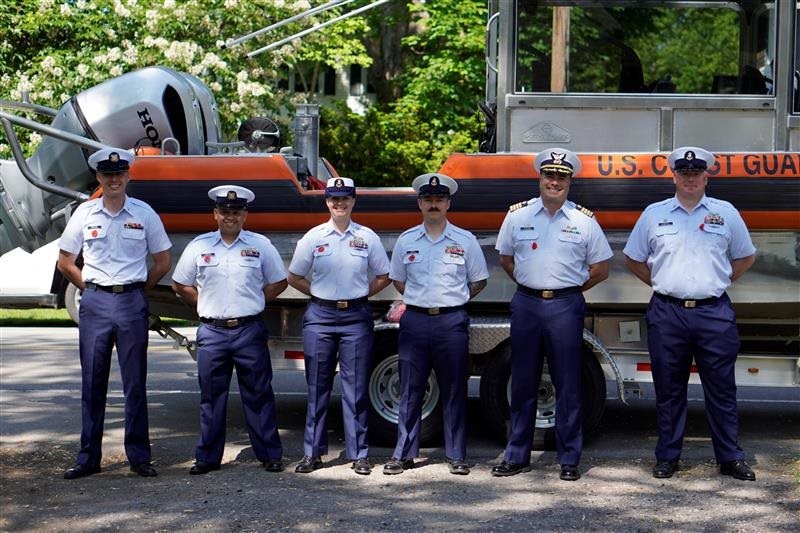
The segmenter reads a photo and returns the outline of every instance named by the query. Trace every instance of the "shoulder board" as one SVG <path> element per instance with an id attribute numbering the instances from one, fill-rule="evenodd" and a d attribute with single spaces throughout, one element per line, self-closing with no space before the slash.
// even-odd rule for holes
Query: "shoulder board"
<path id="1" fill-rule="evenodd" d="M 509 206 L 509 212 L 513 212 L 519 209 L 528 205 L 528 201 L 523 201 Z"/>
<path id="2" fill-rule="evenodd" d="M 585 215 L 590 218 L 594 218 L 594 213 L 590 210 L 589 209 L 578 204 L 575 204 L 575 208 Z"/>

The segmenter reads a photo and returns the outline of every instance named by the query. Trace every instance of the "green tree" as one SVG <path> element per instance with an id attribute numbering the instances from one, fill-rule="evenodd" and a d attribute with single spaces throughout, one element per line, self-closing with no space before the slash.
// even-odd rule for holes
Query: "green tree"
<path id="1" fill-rule="evenodd" d="M 278 89 L 280 81 L 287 76 L 287 66 L 301 68 L 306 72 L 319 72 L 323 65 L 341 67 L 354 63 L 368 66 L 371 61 L 360 38 L 366 29 L 364 20 L 356 18 L 342 22 L 329 31 L 313 34 L 251 59 L 246 56 L 247 51 L 282 38 L 320 21 L 313 17 L 277 30 L 241 46 L 224 49 L 219 46 L 228 40 L 258 29 L 260 24 L 283 19 L 310 8 L 308 0 L 160 0 L 154 3 L 135 0 L 74 0 L 63 2 L 52 0 L 17 0 L 0 12 L 0 21 L 5 30 L 0 41 L 0 96 L 17 101 L 26 90 L 35 104 L 58 108 L 72 95 L 112 77 L 146 66 L 162 65 L 193 74 L 210 87 L 217 101 L 225 139 L 233 138 L 240 121 L 254 115 L 282 116 L 284 127 L 288 124 L 286 111 L 294 102 L 307 99 L 304 94 L 289 94 Z M 0 144 L 0 156 L 9 157 L 8 147 Z M 32 135 L 29 150 L 39 136 Z"/>
<path id="2" fill-rule="evenodd" d="M 162 65 L 193 74 L 210 87 L 217 101 L 225 140 L 233 139 L 239 122 L 256 114 L 276 117 L 284 132 L 289 131 L 293 103 L 313 101 L 318 76 L 326 67 L 343 68 L 355 63 L 370 68 L 373 83 L 378 89 L 378 104 L 361 117 L 339 104 L 322 111 L 321 151 L 344 174 L 352 175 L 362 184 L 406 184 L 416 174 L 437 169 L 450 152 L 474 150 L 482 125 L 475 108 L 483 93 L 485 1 L 481 0 L 394 1 L 368 16 L 352 18 L 248 60 L 246 53 L 342 13 L 337 10 L 288 25 L 239 46 L 222 49 L 220 44 L 310 8 L 308 0 L 159 0 L 147 3 L 141 0 L 14 0 L 0 15 L 0 21 L 7 30 L 0 38 L 0 96 L 16 101 L 25 90 L 33 102 L 58 109 L 71 96 L 112 77 L 149 65 Z M 290 94 L 281 89 L 291 69 L 308 92 Z M 22 136 L 30 153 L 39 139 L 35 135 Z M 0 137 L 0 157 L 9 157 L 9 150 Z"/>
<path id="3" fill-rule="evenodd" d="M 379 103 L 362 116 L 355 115 L 342 106 L 334 107 L 323 112 L 325 134 L 321 136 L 321 153 L 326 154 L 343 174 L 353 177 L 362 185 L 390 185 L 407 184 L 418 174 L 437 170 L 450 153 L 465 151 L 475 151 L 483 123 L 477 113 L 477 104 L 482 99 L 484 83 L 484 29 L 486 17 L 485 1 L 479 0 L 439 0 L 435 2 L 409 4 L 411 16 L 409 23 L 415 30 L 402 40 L 404 63 L 402 72 L 394 81 L 398 99 L 387 103 Z"/>

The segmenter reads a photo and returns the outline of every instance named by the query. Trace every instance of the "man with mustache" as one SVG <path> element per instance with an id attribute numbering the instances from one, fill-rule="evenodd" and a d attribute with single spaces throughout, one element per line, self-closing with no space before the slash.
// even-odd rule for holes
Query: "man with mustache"
<path id="1" fill-rule="evenodd" d="M 443 174 L 422 174 L 413 181 L 412 186 L 418 194 L 418 204 L 423 216 L 423 223 L 404 232 L 397 240 L 392 255 L 389 276 L 397 290 L 402 294 L 406 309 L 400 320 L 399 347 L 399 368 L 402 394 L 399 412 L 397 444 L 392 457 L 384 466 L 383 474 L 398 474 L 414 466 L 414 460 L 419 454 L 422 403 L 431 369 L 435 370 L 443 410 L 446 457 L 451 474 L 465 475 L 471 472 L 466 457 L 466 413 L 469 318 L 464 305 L 485 287 L 489 275 L 484 255 L 474 235 L 448 222 L 447 212 L 458 186 L 455 180 Z"/>
<path id="2" fill-rule="evenodd" d="M 572 482 L 580 478 L 579 464 L 582 447 L 581 381 L 583 327 L 586 304 L 582 293 L 607 278 L 612 251 L 592 212 L 567 199 L 572 177 L 580 171 L 580 159 L 572 151 L 553 147 L 538 154 L 533 165 L 539 174 L 540 197 L 511 206 L 498 235 L 496 247 L 500 255 L 500 265 L 519 286 L 511 301 L 511 395 L 510 408 L 511 428 L 504 460 L 492 469 L 493 476 L 509 476 L 530 470 L 530 455 L 537 411 L 537 394 L 546 354 L 551 379 L 555 388 L 557 404 L 555 429 L 558 461 L 561 465 L 560 479 Z"/>
<path id="3" fill-rule="evenodd" d="M 652 473 L 655 478 L 670 478 L 679 467 L 687 412 L 687 387 L 692 361 L 696 362 L 704 392 L 706 409 L 715 456 L 721 473 L 742 480 L 755 480 L 755 475 L 745 461 L 745 455 L 738 442 L 738 416 L 734 367 L 740 345 L 734 310 L 725 290 L 754 264 L 756 251 L 744 222 L 736 209 L 727 201 L 706 197 L 707 171 L 716 163 L 713 154 L 701 148 L 688 146 L 675 149 L 668 158 L 676 191 L 675 197 L 649 205 L 638 220 L 624 249 L 627 267 L 654 291 L 647 310 L 648 344 L 656 395 L 656 409 L 659 438 L 655 449 L 656 463 Z"/>

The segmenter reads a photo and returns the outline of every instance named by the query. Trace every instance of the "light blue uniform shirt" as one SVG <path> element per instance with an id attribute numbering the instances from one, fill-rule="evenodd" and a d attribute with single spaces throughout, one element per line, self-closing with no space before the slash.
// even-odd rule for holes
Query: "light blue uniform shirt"
<path id="1" fill-rule="evenodd" d="M 596 219 L 577 208 L 574 202 L 567 200 L 552 217 L 539 198 L 534 198 L 521 207 L 507 213 L 497 237 L 496 248 L 500 254 L 514 257 L 514 277 L 517 283 L 533 289 L 559 289 L 582 286 L 589 278 L 589 265 L 611 259 L 613 253 L 603 232 Z"/>
<path id="2" fill-rule="evenodd" d="M 219 231 L 207 233 L 197 237 L 187 245 L 173 273 L 172 279 L 178 283 L 189 286 L 196 285 L 199 291 L 197 310 L 200 317 L 218 319 L 225 319 L 256 315 L 264 310 L 265 305 L 264 286 L 284 280 L 286 276 L 280 255 L 266 236 L 243 230 L 232 244 L 228 245 L 221 238 Z"/>
<path id="3" fill-rule="evenodd" d="M 72 215 L 59 241 L 59 248 L 74 255 L 83 250 L 82 280 L 104 286 L 128 284 L 147 281 L 147 255 L 162 252 L 171 248 L 171 243 L 164 229 L 163 223 L 151 207 L 143 201 L 126 196 L 123 208 L 113 215 L 104 208 L 102 198 L 91 200 L 80 205 Z"/>
<path id="4" fill-rule="evenodd" d="M 652 285 L 655 292 L 683 299 L 700 299 L 720 296 L 731 284 L 732 260 L 744 258 L 754 254 L 756 250 L 745 224 L 739 213 L 729 202 L 703 196 L 693 213 L 689 213 L 681 206 L 676 197 L 652 204 L 645 209 L 633 229 L 624 250 L 625 255 L 635 261 L 646 262 L 651 272 Z"/>
<path id="5" fill-rule="evenodd" d="M 310 287 L 312 296 L 328 300 L 351 300 L 367 296 L 371 279 L 375 276 L 389 274 L 389 259 L 378 236 L 370 229 L 352 221 L 344 233 L 340 234 L 330 220 L 309 230 L 298 242 L 288 270 L 293 274 L 304 277 L 311 271 Z"/>
<path id="6" fill-rule="evenodd" d="M 393 280 L 406 283 L 403 301 L 407 304 L 423 307 L 453 307 L 465 304 L 470 299 L 468 283 L 488 279 L 489 275 L 484 255 L 477 240 L 473 234 L 448 222 L 442 235 L 434 242 L 428 237 L 422 224 L 409 229 L 399 236 L 393 251 L 389 276 Z"/>

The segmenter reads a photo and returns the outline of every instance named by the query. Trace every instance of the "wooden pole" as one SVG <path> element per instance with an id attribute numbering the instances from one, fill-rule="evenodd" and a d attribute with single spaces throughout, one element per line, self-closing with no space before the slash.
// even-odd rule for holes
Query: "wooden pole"
<path id="1" fill-rule="evenodd" d="M 551 73 L 551 92 L 566 92 L 568 85 L 569 57 L 570 7 L 553 7 L 553 17 Z"/>

